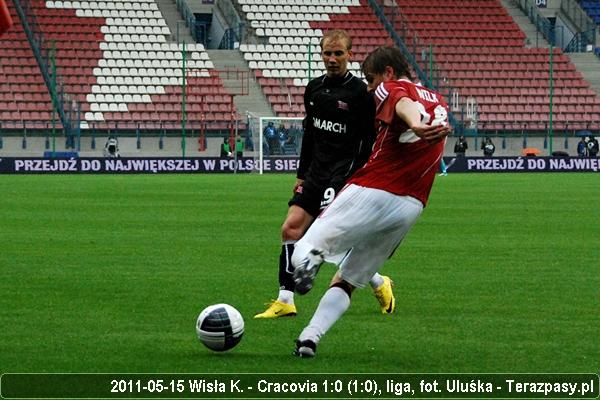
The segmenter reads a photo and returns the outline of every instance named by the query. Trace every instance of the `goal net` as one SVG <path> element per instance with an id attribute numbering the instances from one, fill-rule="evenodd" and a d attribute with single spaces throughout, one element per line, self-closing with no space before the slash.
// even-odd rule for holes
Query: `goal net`
<path id="1" fill-rule="evenodd" d="M 257 166 L 256 171 L 260 173 L 269 172 L 295 172 L 299 161 L 300 150 L 303 136 L 303 118 L 299 117 L 259 117 L 249 116 L 248 125 L 248 129 L 251 135 L 254 149 L 253 155 Z"/>

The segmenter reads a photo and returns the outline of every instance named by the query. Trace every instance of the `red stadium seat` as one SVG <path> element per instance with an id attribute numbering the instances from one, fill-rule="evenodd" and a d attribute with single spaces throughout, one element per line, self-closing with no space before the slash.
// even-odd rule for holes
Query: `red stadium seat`
<path id="1" fill-rule="evenodd" d="M 479 120 L 485 122 L 487 127 L 496 127 L 500 121 L 504 125 L 513 118 L 531 122 L 531 126 L 544 127 L 534 122 L 549 112 L 549 56 L 547 48 L 533 49 L 524 47 L 525 35 L 498 1 L 459 1 L 448 7 L 440 0 L 396 0 L 401 10 L 405 15 L 411 32 L 423 42 L 419 51 L 429 51 L 428 45 L 433 44 L 434 59 L 438 62 L 442 74 L 459 93 L 461 101 L 473 95 L 479 104 Z M 560 104 L 578 105 L 579 111 L 587 109 L 586 104 L 593 105 L 600 97 L 595 93 L 584 95 L 591 88 L 560 49 L 555 48 L 553 56 L 554 76 L 554 102 Z M 559 117 L 560 121 L 582 118 L 574 109 L 568 108 Z M 516 111 L 520 108 L 535 107 L 535 114 L 528 114 Z M 421 66 L 425 71 L 428 67 L 426 59 Z M 600 124 L 600 113 L 596 113 L 595 119 Z M 447 31 L 439 30 L 438 26 L 444 26 Z M 449 29 L 453 34 L 447 35 Z"/>
<path id="2" fill-rule="evenodd" d="M 118 24 L 113 20 L 109 25 L 105 17 L 82 17 L 84 9 L 48 7 L 45 0 L 31 0 L 29 12 L 34 14 L 44 36 L 44 43 L 54 43 L 56 50 L 56 68 L 60 81 L 64 83 L 64 91 L 80 103 L 82 110 L 89 111 L 101 103 L 88 104 L 88 96 L 92 94 L 143 94 L 146 98 L 140 109 L 155 111 L 171 101 L 171 96 L 177 97 L 176 103 L 181 104 L 181 87 L 177 76 L 160 76 L 157 66 L 166 60 L 171 63 L 179 61 L 174 55 L 173 44 L 160 42 L 171 38 L 154 34 L 157 42 L 153 43 L 146 42 L 150 35 L 130 34 L 138 28 L 147 28 L 148 23 L 134 25 L 134 19 L 121 18 Z M 12 30 L 0 39 L 0 99 L 14 99 L 25 94 L 40 94 L 44 97 L 36 100 L 27 97 L 29 104 L 22 106 L 30 113 L 22 115 L 18 111 L 14 116 L 28 125 L 28 119 L 37 120 L 46 117 L 51 99 L 19 20 Z M 188 50 L 192 56 L 188 61 L 188 67 L 200 60 L 204 70 L 201 77 L 189 77 L 189 85 L 202 88 L 201 92 L 227 93 L 217 73 L 206 74 L 206 66 L 210 63 L 206 53 L 190 46 Z M 149 68 L 131 68 L 134 62 L 152 64 L 156 82 L 175 84 L 176 88 L 157 88 L 157 84 L 117 85 L 114 81 L 137 78 L 149 79 Z M 104 113 L 105 122 L 89 120 L 90 124 L 97 127 L 110 125 L 111 121 L 138 121 L 135 117 L 114 103 L 114 111 Z M 101 32 L 108 27 L 127 30 L 127 34 L 119 34 L 122 41 L 108 40 L 110 35 Z M 132 111 L 141 103 L 129 103 L 119 100 Z M 106 3 L 103 7 L 121 7 L 116 3 Z M 155 23 L 153 29 L 160 25 L 161 19 L 156 16 Z M 100 66 L 100 61 L 111 64 L 106 68 Z M 147 115 L 152 120 L 157 112 Z M 152 45 L 152 52 L 144 45 Z M 31 124 L 33 129 L 40 124 Z M 164 51 L 168 47 L 171 53 Z M 132 56 L 134 48 L 137 54 Z M 8 2 L 12 10 L 12 2 Z M 111 35 L 114 40 L 117 35 Z"/>

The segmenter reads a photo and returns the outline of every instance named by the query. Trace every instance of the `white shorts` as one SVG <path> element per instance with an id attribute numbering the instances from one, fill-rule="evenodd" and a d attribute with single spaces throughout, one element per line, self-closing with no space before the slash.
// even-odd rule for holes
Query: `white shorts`
<path id="1" fill-rule="evenodd" d="M 419 200 L 409 196 L 400 196 L 381 190 L 351 184 L 345 187 L 335 199 L 314 222 L 302 238 L 297 242 L 292 259 L 294 265 L 300 264 L 314 248 L 322 251 L 325 261 L 339 265 L 342 279 L 356 287 L 363 287 L 393 253 L 422 212 L 423 206 Z"/>

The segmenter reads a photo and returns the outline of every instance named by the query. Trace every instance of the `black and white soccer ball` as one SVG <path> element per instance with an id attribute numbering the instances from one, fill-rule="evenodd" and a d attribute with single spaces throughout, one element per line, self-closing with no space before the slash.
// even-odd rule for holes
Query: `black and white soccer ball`
<path id="1" fill-rule="evenodd" d="M 244 331 L 244 321 L 242 316 L 239 311 L 230 305 L 226 304 L 216 304 L 207 307 L 200 313 L 197 319 L 196 328 L 197 335 L 199 339 L 205 346 L 214 351 L 226 351 L 234 347 L 241 341 Z"/>

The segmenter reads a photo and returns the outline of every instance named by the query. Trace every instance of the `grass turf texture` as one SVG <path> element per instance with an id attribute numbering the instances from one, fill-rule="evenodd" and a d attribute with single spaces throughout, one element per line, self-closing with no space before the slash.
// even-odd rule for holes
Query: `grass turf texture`
<path id="1" fill-rule="evenodd" d="M 292 358 L 293 341 L 308 321 L 334 269 L 325 265 L 311 294 L 297 298 L 299 316 L 277 320 L 253 320 L 252 315 L 265 309 L 263 303 L 276 296 L 280 225 L 286 213 L 294 177 L 290 175 L 168 175 L 2 176 L 0 204 L 0 372 L 600 372 L 598 240 L 600 236 L 600 185 L 596 174 L 456 174 L 436 180 L 428 208 L 403 244 L 381 271 L 396 280 L 397 312 L 392 316 L 381 315 L 370 289 L 355 292 L 351 308 L 322 341 L 315 360 Z M 197 315 L 205 306 L 221 302 L 232 304 L 245 316 L 246 328 L 242 342 L 229 353 L 214 353 L 203 347 L 195 337 L 194 325 Z"/>

